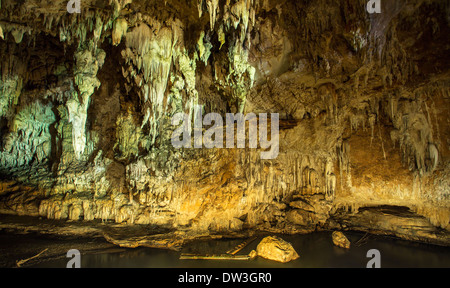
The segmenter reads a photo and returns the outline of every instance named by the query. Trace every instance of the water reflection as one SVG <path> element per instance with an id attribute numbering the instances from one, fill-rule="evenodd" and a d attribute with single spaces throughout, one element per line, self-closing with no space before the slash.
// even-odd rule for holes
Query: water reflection
<path id="1" fill-rule="evenodd" d="M 180 253 L 217 254 L 222 254 L 239 244 L 243 240 L 229 240 L 199 241 L 189 244 L 180 252 L 144 248 L 132 249 L 123 249 L 118 252 L 103 253 L 92 255 L 81 255 L 81 267 L 86 268 L 225 268 L 354 268 L 365 268 L 370 259 L 366 257 L 367 251 L 374 248 L 381 252 L 381 268 L 402 268 L 441 267 L 450 268 L 450 248 L 420 244 L 378 236 L 366 236 L 361 245 L 355 244 L 366 235 L 359 233 L 349 232 L 345 234 L 353 244 L 350 251 L 333 246 L 331 239 L 331 232 L 321 232 L 308 235 L 282 236 L 286 241 L 291 242 L 301 258 L 286 264 L 282 264 L 260 258 L 249 261 L 211 260 L 179 260 Z M 33 267 L 59 267 L 64 268 L 67 263 L 67 259 L 53 261 L 39 264 Z M 255 249 L 262 236 L 245 248 L 238 254 L 246 254 Z"/>

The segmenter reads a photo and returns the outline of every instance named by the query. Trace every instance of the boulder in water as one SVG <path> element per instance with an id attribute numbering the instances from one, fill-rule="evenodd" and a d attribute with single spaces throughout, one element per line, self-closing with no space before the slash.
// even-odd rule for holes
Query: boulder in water
<path id="1" fill-rule="evenodd" d="M 280 238 L 275 236 L 270 236 L 265 238 L 258 244 L 256 252 L 258 256 L 271 260 L 283 263 L 286 263 L 299 258 L 300 257 L 294 249 L 291 243 L 287 242 Z"/>
<path id="2" fill-rule="evenodd" d="M 332 238 L 334 245 L 335 245 L 342 248 L 349 249 L 350 249 L 350 242 L 346 236 L 341 232 L 337 231 L 336 231 L 332 233 Z"/>

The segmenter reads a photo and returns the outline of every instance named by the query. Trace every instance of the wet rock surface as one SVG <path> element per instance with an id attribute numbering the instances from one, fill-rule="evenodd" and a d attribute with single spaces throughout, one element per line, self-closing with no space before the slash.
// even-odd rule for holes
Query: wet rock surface
<path id="1" fill-rule="evenodd" d="M 336 231 L 332 233 L 332 238 L 333 244 L 339 247 L 347 249 L 350 249 L 351 244 L 347 237 L 341 232 L 337 231 Z"/>
<path id="2" fill-rule="evenodd" d="M 384 235 L 390 235 L 414 241 L 426 242 L 432 244 L 448 246 L 449 236 L 447 232 L 434 226 L 424 217 L 411 212 L 408 208 L 383 206 L 385 207 L 375 207 L 362 209 L 357 213 L 349 215 L 341 214 L 335 218 L 339 224 L 337 227 L 344 227 L 348 229 L 373 233 L 378 233 Z"/>
<path id="3" fill-rule="evenodd" d="M 450 246 L 450 126 L 447 113 L 450 106 L 449 39 L 449 2 L 435 0 L 383 1 L 382 14 L 370 15 L 361 1 L 264 1 L 260 0 L 198 1 L 193 5 L 185 1 L 123 0 L 104 2 L 85 0 L 80 15 L 66 12 L 67 1 L 22 1 L 2 0 L 0 13 L 0 213 L 40 217 L 48 219 L 165 227 L 173 233 L 174 242 L 161 242 L 135 234 L 127 241 L 111 232 L 108 239 L 122 246 L 152 245 L 169 248 L 178 247 L 180 239 L 198 235 L 237 233 L 250 229 L 286 234 L 305 233 L 327 229 L 353 229 Z M 262 149 L 205 149 L 175 149 L 170 140 L 175 128 L 171 120 L 176 113 L 185 113 L 192 119 L 200 106 L 203 113 L 280 113 L 279 156 L 272 160 L 260 159 Z M 386 211 L 386 207 L 404 207 L 402 211 Z"/>
<path id="4" fill-rule="evenodd" d="M 289 242 L 287 242 L 280 237 L 272 236 L 268 236 L 261 241 L 258 245 L 256 251 L 257 255 L 266 259 L 283 263 L 286 263 L 298 259 L 300 257 Z"/>

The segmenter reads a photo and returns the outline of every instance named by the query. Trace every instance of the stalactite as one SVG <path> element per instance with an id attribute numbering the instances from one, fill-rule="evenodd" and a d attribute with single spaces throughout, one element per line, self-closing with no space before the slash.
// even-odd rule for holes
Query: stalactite
<path id="1" fill-rule="evenodd" d="M 437 148 L 436 145 L 432 144 L 429 144 L 428 150 L 429 152 L 429 157 L 431 160 L 431 167 L 430 165 L 431 171 L 432 171 L 436 169 L 439 162 L 439 153 Z"/>
<path id="2" fill-rule="evenodd" d="M 337 147 L 338 157 L 339 161 L 340 179 L 341 189 L 343 188 L 344 180 L 344 173 L 346 173 L 347 177 L 347 185 L 351 186 L 350 164 L 350 145 L 348 141 L 349 140 L 344 140 L 341 145 Z"/>
<path id="3" fill-rule="evenodd" d="M 127 33 L 126 39 L 128 48 L 125 53 L 128 65 L 133 65 L 138 68 L 134 76 L 138 80 L 139 86 L 142 86 L 141 100 L 146 108 L 146 114 L 142 126 L 148 123 L 151 128 L 152 142 L 153 144 L 158 134 L 158 122 L 165 112 L 167 108 L 164 104 L 165 95 L 169 79 L 172 62 L 173 50 L 177 40 L 172 38 L 174 37 L 172 29 L 168 27 L 164 27 L 154 33 L 147 24 L 142 24 Z M 141 75 L 145 84 L 140 80 Z M 160 26 L 155 21 L 156 27 Z"/>
<path id="4" fill-rule="evenodd" d="M 219 0 L 207 0 L 207 7 L 210 17 L 210 27 L 211 31 L 214 31 L 217 15 L 220 11 L 219 6 Z"/>
<path id="5" fill-rule="evenodd" d="M 86 44 L 87 46 L 78 50 L 75 56 L 76 65 L 75 78 L 75 84 L 77 85 L 81 95 L 72 92 L 72 98 L 67 101 L 67 106 L 69 113 L 69 121 L 73 126 L 73 146 L 76 158 L 80 160 L 86 148 L 86 129 L 87 113 L 90 102 L 90 97 L 101 84 L 96 76 L 98 71 L 103 65 L 106 55 L 104 51 L 94 48 L 94 42 L 92 41 Z"/>
<path id="6" fill-rule="evenodd" d="M 114 23 L 112 35 L 112 42 L 115 46 L 119 45 L 121 41 L 123 36 L 127 34 L 126 33 L 128 29 L 128 22 L 123 18 L 118 18 Z"/>
<path id="7" fill-rule="evenodd" d="M 213 47 L 209 40 L 206 38 L 210 38 L 209 37 L 205 38 L 206 37 L 204 32 L 202 31 L 201 33 L 198 41 L 197 44 L 199 48 L 199 57 L 201 61 L 202 61 L 207 65 L 208 60 L 211 54 L 211 50 Z"/>
<path id="8" fill-rule="evenodd" d="M 16 43 L 18 44 L 22 42 L 23 36 L 25 32 L 24 30 L 20 29 L 15 29 L 11 31 L 11 33 L 14 38 Z"/>

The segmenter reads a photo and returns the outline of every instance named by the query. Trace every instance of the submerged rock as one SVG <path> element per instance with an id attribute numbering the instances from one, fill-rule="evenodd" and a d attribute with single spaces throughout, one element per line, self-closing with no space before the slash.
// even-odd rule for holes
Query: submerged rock
<path id="1" fill-rule="evenodd" d="M 258 255 L 256 251 L 254 250 L 253 250 L 249 253 L 248 257 L 249 255 L 250 259 L 253 259 L 257 257 Z"/>
<path id="2" fill-rule="evenodd" d="M 297 259 L 300 257 L 290 243 L 278 237 L 274 236 L 270 236 L 263 239 L 258 245 L 256 251 L 258 256 L 271 260 L 283 263 L 286 263 Z"/>
<path id="3" fill-rule="evenodd" d="M 349 249 L 351 244 L 347 237 L 341 232 L 337 231 L 336 231 L 332 233 L 332 238 L 334 245 L 335 245 L 342 248 Z"/>

